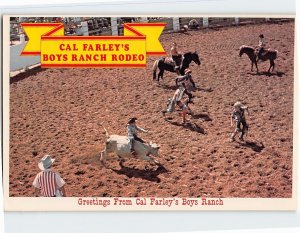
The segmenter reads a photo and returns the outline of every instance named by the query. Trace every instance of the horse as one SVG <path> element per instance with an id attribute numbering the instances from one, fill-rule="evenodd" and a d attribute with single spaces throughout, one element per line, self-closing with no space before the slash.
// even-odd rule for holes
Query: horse
<path id="1" fill-rule="evenodd" d="M 248 56 L 251 62 L 251 71 L 253 71 L 253 64 L 255 64 L 257 71 L 258 74 L 259 70 L 258 72 L 257 59 L 257 54 L 255 48 L 254 48 L 250 46 L 242 45 L 240 48 L 239 56 L 241 57 L 245 52 Z M 275 65 L 274 61 L 277 57 L 278 56 L 278 52 L 277 50 L 273 50 L 269 49 L 263 51 L 259 59 L 263 61 L 270 60 L 270 66 L 268 70 L 268 73 L 270 73 L 271 67 L 273 72 Z"/>
<path id="2" fill-rule="evenodd" d="M 157 81 L 161 80 L 160 79 L 160 78 L 163 79 L 163 74 L 165 69 L 166 70 L 172 72 L 176 72 L 175 66 L 169 63 L 167 63 L 165 62 L 165 58 L 160 58 L 155 61 L 152 69 L 153 73 L 153 80 L 156 80 L 156 72 L 158 67 L 159 69 L 158 77 Z M 182 76 L 184 74 L 184 70 L 189 67 L 190 63 L 193 61 L 198 65 L 200 65 L 201 64 L 199 56 L 196 51 L 194 53 L 190 52 L 184 54 L 183 57 L 182 64 L 179 71 Z"/>

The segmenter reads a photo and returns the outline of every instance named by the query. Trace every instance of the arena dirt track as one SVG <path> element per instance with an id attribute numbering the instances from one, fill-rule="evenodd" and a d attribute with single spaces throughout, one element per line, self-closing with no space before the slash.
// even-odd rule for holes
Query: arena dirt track
<path id="1" fill-rule="evenodd" d="M 68 196 L 117 196 L 132 197 L 141 196 L 172 197 L 286 197 L 292 197 L 293 82 L 294 44 L 294 22 L 287 23 L 252 25 L 214 30 L 193 31 L 188 34 L 163 34 L 160 39 L 167 52 L 174 40 L 183 52 L 198 50 L 202 64 L 198 67 L 195 63 L 190 67 L 195 81 L 199 88 L 211 88 L 211 92 L 197 91 L 192 107 L 196 115 L 195 119 L 189 116 L 190 123 L 184 127 L 180 125 L 181 119 L 178 112 L 172 115 L 171 123 L 164 120 L 160 111 L 166 107 L 166 102 L 174 93 L 174 74 L 167 72 L 161 86 L 152 81 L 152 66 L 156 57 L 148 57 L 147 69 L 35 69 L 26 74 L 11 78 L 10 93 L 10 196 L 33 196 L 34 190 L 32 186 L 33 179 L 39 171 L 37 163 L 46 153 L 50 154 L 56 159 L 54 167 L 67 182 L 66 191 Z M 134 116 L 139 119 L 138 124 L 150 131 L 139 135 L 144 139 L 160 144 L 161 148 L 158 159 L 165 168 L 159 168 L 146 162 L 133 159 L 125 161 L 123 169 L 119 165 L 115 156 L 106 163 L 111 168 L 104 168 L 100 163 L 97 153 L 104 148 L 105 132 L 99 123 L 103 122 L 110 134 L 126 135 L 126 127 L 127 119 Z M 259 33 L 265 34 L 267 46 L 278 50 L 279 54 L 274 71 L 271 76 L 250 72 L 250 62 L 245 54 L 241 59 L 238 55 L 240 45 L 257 45 Z M 229 135 L 232 130 L 230 126 L 230 117 L 233 103 L 240 100 L 249 106 L 250 115 L 247 119 L 250 127 L 245 143 L 239 142 L 229 143 Z M 260 72 L 267 71 L 269 62 L 259 63 Z"/>

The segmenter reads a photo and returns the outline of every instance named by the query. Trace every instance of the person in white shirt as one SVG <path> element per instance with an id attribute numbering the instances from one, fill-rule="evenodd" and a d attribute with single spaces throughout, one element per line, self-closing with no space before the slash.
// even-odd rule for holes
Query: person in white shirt
<path id="1" fill-rule="evenodd" d="M 129 144 L 130 148 L 131 154 L 135 155 L 134 145 L 133 145 L 135 140 L 141 142 L 141 143 L 145 143 L 145 141 L 138 137 L 137 132 L 138 131 L 144 132 L 148 132 L 148 131 L 136 125 L 137 118 L 135 117 L 131 118 L 130 118 L 127 125 L 128 137 L 130 145 Z"/>
<path id="2" fill-rule="evenodd" d="M 179 72 L 182 60 L 182 55 L 183 54 L 179 53 L 176 42 L 175 41 L 172 45 L 170 52 L 172 60 L 174 61 L 175 65 L 175 69 L 178 75 L 179 74 L 181 73 Z"/>
<path id="3" fill-rule="evenodd" d="M 263 34 L 260 34 L 259 37 L 258 51 L 257 56 L 257 62 L 258 62 L 264 49 L 265 45 L 265 39 Z"/>

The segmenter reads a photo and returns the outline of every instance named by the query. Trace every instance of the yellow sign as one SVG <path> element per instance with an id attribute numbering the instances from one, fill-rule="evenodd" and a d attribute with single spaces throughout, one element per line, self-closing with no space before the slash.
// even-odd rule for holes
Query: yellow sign
<path id="1" fill-rule="evenodd" d="M 64 25 L 61 23 L 23 23 L 22 26 L 29 39 L 21 55 L 40 55 L 42 67 L 146 67 L 146 54 L 151 55 L 162 55 L 166 54 L 159 41 L 159 37 L 166 23 L 144 23 L 124 24 L 124 36 L 64 36 Z"/>

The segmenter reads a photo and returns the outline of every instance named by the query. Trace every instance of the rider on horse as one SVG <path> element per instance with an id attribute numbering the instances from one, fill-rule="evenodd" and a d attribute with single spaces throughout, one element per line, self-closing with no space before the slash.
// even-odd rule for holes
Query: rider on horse
<path id="1" fill-rule="evenodd" d="M 265 45 L 264 35 L 262 34 L 260 34 L 259 37 L 259 42 L 258 47 L 257 51 L 258 49 L 257 56 L 257 63 L 261 57 L 262 53 L 264 49 Z"/>
<path id="2" fill-rule="evenodd" d="M 182 60 L 182 53 L 181 55 L 178 51 L 176 42 L 174 42 L 172 46 L 170 51 L 172 59 L 175 63 L 175 68 L 178 75 L 179 73 L 179 72 Z"/>

